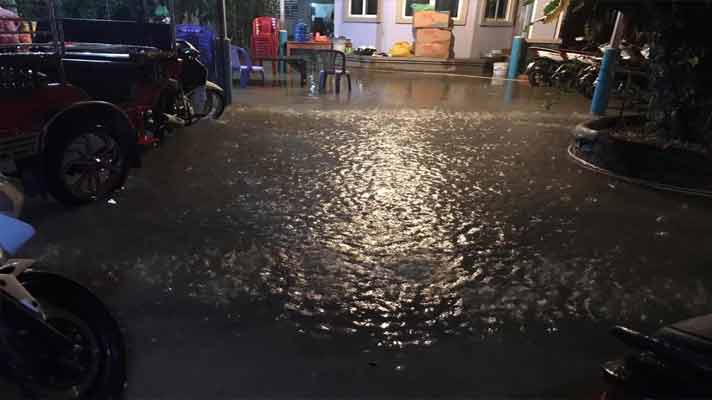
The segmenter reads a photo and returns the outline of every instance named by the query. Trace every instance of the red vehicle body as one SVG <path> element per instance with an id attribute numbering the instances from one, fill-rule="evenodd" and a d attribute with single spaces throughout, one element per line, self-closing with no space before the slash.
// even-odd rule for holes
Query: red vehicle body
<path id="1" fill-rule="evenodd" d="M 0 44 L 0 160 L 21 177 L 29 193 L 48 192 L 61 202 L 72 204 L 85 203 L 106 195 L 123 185 L 130 167 L 139 165 L 139 145 L 151 143 L 154 139 L 143 129 L 161 93 L 180 69 L 180 63 L 175 54 L 175 42 L 172 25 L 139 21 L 90 20 L 55 17 L 57 10 L 52 0 L 39 2 L 47 7 L 47 15 L 14 19 L 38 27 L 32 34 L 32 43 Z"/>

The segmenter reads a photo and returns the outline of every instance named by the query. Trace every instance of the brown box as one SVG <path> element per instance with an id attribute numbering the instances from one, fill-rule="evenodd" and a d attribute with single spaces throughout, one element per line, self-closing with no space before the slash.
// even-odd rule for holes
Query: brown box
<path id="1" fill-rule="evenodd" d="M 451 28 L 451 20 L 449 12 L 426 11 L 415 12 L 413 19 L 413 28 Z"/>
<path id="2" fill-rule="evenodd" d="M 416 37 L 415 39 L 416 43 L 447 43 L 449 44 L 452 40 L 452 33 L 449 29 L 427 28 L 422 28 L 420 29 L 416 29 Z"/>
<path id="3" fill-rule="evenodd" d="M 419 57 L 438 58 L 447 59 L 451 57 L 451 43 L 435 42 L 437 43 L 416 43 L 415 48 L 415 56 Z"/>

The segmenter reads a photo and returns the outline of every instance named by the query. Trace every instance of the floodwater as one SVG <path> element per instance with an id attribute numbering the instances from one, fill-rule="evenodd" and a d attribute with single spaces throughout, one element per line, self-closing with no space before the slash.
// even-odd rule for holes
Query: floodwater
<path id="1" fill-rule="evenodd" d="M 581 169 L 566 158 L 571 128 L 588 117 L 584 99 L 513 85 L 494 85 L 487 79 L 409 74 L 357 74 L 352 93 L 316 95 L 312 87 L 257 87 L 235 92 L 236 102 L 219 123 L 206 122 L 180 132 L 146 155 L 143 168 L 134 172 L 125 190 L 110 200 L 78 209 L 66 209 L 50 201 L 33 200 L 25 216 L 40 232 L 25 253 L 39 258 L 47 269 L 63 272 L 92 287 L 115 311 L 125 330 L 131 353 L 130 399 L 207 399 L 245 397 L 305 398 L 322 397 L 473 396 L 595 398 L 604 387 L 597 366 L 624 351 L 606 332 L 614 323 L 649 330 L 663 323 L 710 312 L 711 291 L 709 201 L 630 186 Z"/>

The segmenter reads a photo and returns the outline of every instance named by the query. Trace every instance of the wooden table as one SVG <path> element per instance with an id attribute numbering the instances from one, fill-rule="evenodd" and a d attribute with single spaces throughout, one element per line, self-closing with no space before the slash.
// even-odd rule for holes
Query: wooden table
<path id="1" fill-rule="evenodd" d="M 287 44 L 286 55 L 291 57 L 293 49 L 320 50 L 329 50 L 333 49 L 333 45 L 331 41 L 327 42 L 318 42 L 314 41 L 308 42 L 304 42 L 288 41 Z"/>

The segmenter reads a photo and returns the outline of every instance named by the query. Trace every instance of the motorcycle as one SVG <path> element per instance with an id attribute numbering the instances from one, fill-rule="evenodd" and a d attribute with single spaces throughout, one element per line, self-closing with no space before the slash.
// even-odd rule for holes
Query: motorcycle
<path id="1" fill-rule="evenodd" d="M 74 281 L 53 273 L 34 270 L 35 261 L 28 259 L 13 259 L 9 257 L 22 247 L 34 234 L 34 228 L 15 218 L 21 205 L 22 194 L 0 175 L 0 261 L 0 374 L 18 387 L 23 394 L 30 398 L 51 398 L 108 399 L 117 398 L 124 390 L 126 378 L 126 355 L 123 337 L 116 321 L 101 301 L 87 289 Z"/>
<path id="2" fill-rule="evenodd" d="M 553 86 L 560 87 L 564 89 L 570 89 L 576 86 L 576 78 L 582 69 L 597 62 L 601 58 L 596 54 L 572 50 L 554 49 L 536 47 L 528 48 L 532 60 L 528 65 L 525 73 L 528 77 L 531 86 Z"/>
<path id="3" fill-rule="evenodd" d="M 531 86 L 535 87 L 540 86 L 551 86 L 552 82 L 551 77 L 564 60 L 564 58 L 560 51 L 546 48 L 532 47 L 527 50 L 532 53 L 532 60 L 528 65 L 525 72 L 527 76 Z"/>
<path id="4" fill-rule="evenodd" d="M 649 48 L 645 48 L 641 49 L 627 43 L 623 43 L 620 48 L 621 50 L 620 60 L 615 71 L 612 92 L 613 96 L 627 100 L 633 103 L 646 103 L 645 98 L 646 98 L 645 91 L 648 86 L 648 69 Z M 576 89 L 585 97 L 591 99 L 594 93 L 600 71 L 601 65 L 600 60 L 594 60 L 586 67 L 581 70 L 577 77 Z M 601 46 L 602 52 L 608 44 Z"/>
<path id="5" fill-rule="evenodd" d="M 200 51 L 187 41 L 178 40 L 176 48 L 178 59 L 177 67 L 172 72 L 169 84 L 162 94 L 148 119 L 148 125 L 150 130 L 160 135 L 172 129 L 189 126 L 205 118 L 217 120 L 222 116 L 225 108 L 225 100 L 223 88 L 207 79 L 208 71 L 204 64 L 200 61 Z"/>
<path id="6" fill-rule="evenodd" d="M 605 363 L 602 367 L 605 379 L 612 385 L 610 392 L 606 392 L 606 398 L 610 400 L 636 398 L 710 398 L 712 394 L 712 314 L 679 322 L 664 327 L 651 335 L 646 335 L 628 328 L 620 326 L 613 328 L 611 334 L 636 351 L 623 359 Z"/>

